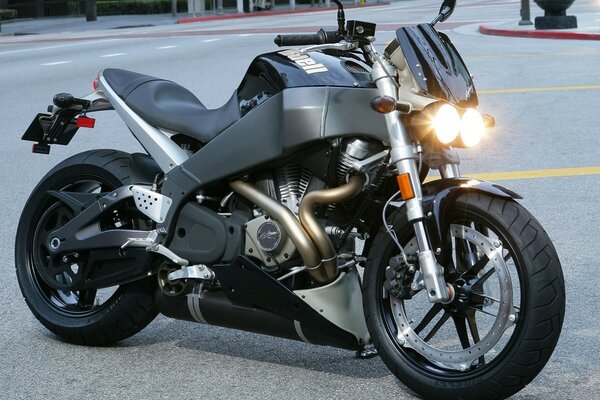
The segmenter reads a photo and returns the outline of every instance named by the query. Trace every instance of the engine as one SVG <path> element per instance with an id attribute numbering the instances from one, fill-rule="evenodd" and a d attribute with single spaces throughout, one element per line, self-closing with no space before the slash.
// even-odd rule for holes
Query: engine
<path id="1" fill-rule="evenodd" d="M 348 173 L 354 162 L 363 160 L 382 150 L 382 145 L 378 142 L 370 142 L 360 139 L 352 139 L 344 142 L 339 158 L 337 170 L 337 176 L 338 184 L 345 183 Z"/>
<path id="2" fill-rule="evenodd" d="M 296 252 L 295 246 L 282 227 L 280 223 L 266 214 L 262 214 L 247 223 L 246 229 L 245 254 L 262 260 L 264 266 L 268 269 L 276 269 L 280 265 L 292 259 Z M 325 183 L 316 177 L 307 169 L 298 164 L 292 163 L 278 169 L 274 173 L 273 183 L 276 194 L 280 203 L 297 215 L 302 198 L 309 190 L 325 189 Z M 346 183 L 349 172 L 354 162 L 363 160 L 380 151 L 382 147 L 380 143 L 357 139 L 350 139 L 341 143 L 336 170 L 335 180 L 339 186 Z M 342 231 L 335 227 L 328 227 L 327 231 L 331 233 Z M 335 211 L 335 205 L 331 204 L 328 208 L 328 213 Z"/>

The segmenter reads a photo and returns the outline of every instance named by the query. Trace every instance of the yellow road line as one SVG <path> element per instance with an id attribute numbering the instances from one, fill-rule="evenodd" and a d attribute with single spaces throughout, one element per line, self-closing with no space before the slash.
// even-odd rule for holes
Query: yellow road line
<path id="1" fill-rule="evenodd" d="M 493 181 L 511 180 L 532 179 L 540 178 L 563 177 L 594 175 L 600 175 L 600 166 L 595 166 L 593 167 L 579 167 L 571 168 L 551 169 L 529 170 L 518 171 L 500 172 L 489 173 L 465 174 L 466 177 L 475 179 Z M 427 181 L 438 179 L 437 177 L 432 177 L 427 179 Z"/>
<path id="2" fill-rule="evenodd" d="M 480 94 L 493 94 L 516 93 L 543 92 L 550 91 L 561 91 L 584 90 L 589 90 L 600 89 L 600 85 L 584 85 L 580 86 L 575 86 L 553 87 L 529 88 L 501 89 L 493 90 L 478 90 L 477 93 Z"/>
<path id="3" fill-rule="evenodd" d="M 511 58 L 534 57 L 544 57 L 567 56 L 579 56 L 596 55 L 600 54 L 594 50 L 582 50 L 578 51 L 556 52 L 543 52 L 539 53 L 533 52 L 511 53 L 501 54 L 479 55 L 465 56 L 464 58 L 471 61 L 493 59 Z"/>

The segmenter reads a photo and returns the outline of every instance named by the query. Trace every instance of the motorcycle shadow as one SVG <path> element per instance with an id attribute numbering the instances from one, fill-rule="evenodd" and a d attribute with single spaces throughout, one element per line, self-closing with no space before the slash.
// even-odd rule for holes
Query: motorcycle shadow
<path id="1" fill-rule="evenodd" d="M 200 326 L 195 330 L 194 335 L 187 336 L 177 341 L 176 346 L 183 349 L 199 352 L 205 352 L 253 361 L 268 363 L 289 367 L 293 367 L 363 379 L 374 378 L 382 378 L 391 374 L 379 357 L 365 360 L 356 358 L 354 352 L 335 348 L 315 345 L 264 335 L 210 326 Z"/>
<path id="2" fill-rule="evenodd" d="M 315 371 L 347 376 L 352 378 L 373 379 L 389 376 L 390 372 L 379 357 L 368 359 L 358 359 L 352 351 L 316 345 L 264 335 L 206 325 L 194 324 L 183 324 L 171 320 L 167 325 L 179 324 L 176 336 L 170 335 L 170 340 L 179 348 L 200 353 L 209 353 L 248 360 L 279 365 L 286 367 L 295 367 Z M 162 329 L 167 328 L 161 320 Z M 403 385 L 399 385 L 402 389 L 407 390 Z"/>

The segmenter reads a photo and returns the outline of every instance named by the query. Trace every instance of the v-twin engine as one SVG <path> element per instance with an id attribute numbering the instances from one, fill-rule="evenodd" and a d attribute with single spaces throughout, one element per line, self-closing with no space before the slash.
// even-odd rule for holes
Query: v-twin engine
<path id="1" fill-rule="evenodd" d="M 363 176 L 349 175 L 353 163 L 366 158 L 376 152 L 381 146 L 359 139 L 343 142 L 335 175 L 339 185 L 335 188 L 308 190 L 314 178 L 311 173 L 298 164 L 289 164 L 275 171 L 275 179 L 279 197 L 279 201 L 260 191 L 249 183 L 237 181 L 230 184 L 234 190 L 251 201 L 266 212 L 248 223 L 246 229 L 246 240 L 245 253 L 261 259 L 266 267 L 276 267 L 290 258 L 297 249 L 311 275 L 319 283 L 329 283 L 337 277 L 337 255 L 329 237 L 314 215 L 314 207 L 318 204 L 331 205 L 345 201 L 357 195 L 362 190 L 365 180 Z"/>

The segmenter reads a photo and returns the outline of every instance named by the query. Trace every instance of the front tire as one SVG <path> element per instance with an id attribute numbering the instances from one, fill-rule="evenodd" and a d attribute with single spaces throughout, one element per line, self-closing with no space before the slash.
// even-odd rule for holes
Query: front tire
<path id="1" fill-rule="evenodd" d="M 18 227 L 15 248 L 16 273 L 23 297 L 36 318 L 50 331 L 70 343 L 101 346 L 110 344 L 129 337 L 140 331 L 154 319 L 158 313 L 153 296 L 156 283 L 151 277 L 116 287 L 75 291 L 59 290 L 52 286 L 52 282 L 41 269 L 49 268 L 50 256 L 39 238 L 44 233 L 61 227 L 73 217 L 73 211 L 46 192 L 53 190 L 63 190 L 85 192 L 107 192 L 132 182 L 132 177 L 140 176 L 135 167 L 135 161 L 132 155 L 114 150 L 95 150 L 79 154 L 64 161 L 47 174 L 33 191 L 24 208 Z M 111 229 L 110 221 L 105 223 L 107 229 Z M 75 257 L 84 257 L 85 255 L 76 253 Z M 77 259 L 68 262 L 78 263 Z"/>
<path id="2" fill-rule="evenodd" d="M 446 244 L 453 254 L 452 260 L 445 267 L 446 281 L 452 284 L 458 295 L 450 305 L 430 304 L 423 292 L 416 291 L 411 298 L 398 299 L 383 289 L 390 258 L 400 252 L 385 230 L 379 233 L 370 252 L 364 276 L 364 309 L 370 334 L 384 362 L 405 385 L 428 399 L 500 399 L 508 397 L 525 387 L 542 369 L 550 357 L 558 341 L 564 317 L 565 305 L 564 281 L 559 259 L 549 238 L 538 222 L 521 206 L 512 200 L 493 197 L 482 193 L 470 192 L 459 196 L 449 213 L 451 228 L 445 234 Z M 416 252 L 413 229 L 401 211 L 393 216 L 394 229 L 407 254 Z M 483 327 L 490 330 L 484 335 L 479 331 Z M 420 317 L 412 320 L 409 314 Z M 494 247 L 502 250 L 494 254 Z M 418 274 L 413 284 L 418 284 Z"/>

